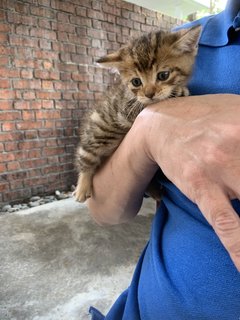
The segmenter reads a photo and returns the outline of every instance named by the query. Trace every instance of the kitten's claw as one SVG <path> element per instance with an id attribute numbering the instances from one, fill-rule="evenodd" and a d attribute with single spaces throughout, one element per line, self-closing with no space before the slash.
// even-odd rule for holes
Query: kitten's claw
<path id="1" fill-rule="evenodd" d="M 189 91 L 187 87 L 182 87 L 178 86 L 180 87 L 176 87 L 174 92 L 174 96 L 176 97 L 189 96 Z"/>
<path id="2" fill-rule="evenodd" d="M 87 199 L 91 197 L 91 186 L 87 185 L 80 185 L 78 184 L 74 192 L 73 191 L 73 195 L 77 201 L 82 203 L 86 201 Z"/>
<path id="3" fill-rule="evenodd" d="M 82 203 L 86 201 L 87 199 L 91 197 L 91 194 L 88 194 L 84 192 L 79 191 L 81 192 L 74 192 L 74 196 L 76 200 L 77 201 Z"/>

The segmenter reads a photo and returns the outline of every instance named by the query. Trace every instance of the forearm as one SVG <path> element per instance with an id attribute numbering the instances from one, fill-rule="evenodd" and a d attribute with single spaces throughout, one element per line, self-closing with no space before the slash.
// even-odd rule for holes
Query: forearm
<path id="1" fill-rule="evenodd" d="M 100 224 L 117 224 L 129 220 L 137 214 L 141 206 L 145 190 L 148 184 L 155 173 L 158 167 L 148 156 L 145 151 L 145 133 L 143 127 L 143 123 L 144 119 L 140 116 L 136 120 L 134 124 L 119 147 L 111 157 L 107 160 L 105 164 L 96 174 L 93 181 L 93 196 L 89 199 L 87 203 L 93 218 Z"/>

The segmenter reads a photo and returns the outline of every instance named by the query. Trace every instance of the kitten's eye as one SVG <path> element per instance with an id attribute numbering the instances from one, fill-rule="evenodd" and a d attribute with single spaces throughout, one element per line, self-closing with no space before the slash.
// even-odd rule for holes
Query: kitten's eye
<path id="1" fill-rule="evenodd" d="M 157 76 L 157 80 L 162 81 L 164 81 L 168 79 L 170 74 L 170 72 L 168 71 L 162 71 L 158 73 Z"/>
<path id="2" fill-rule="evenodd" d="M 133 78 L 131 81 L 132 85 L 136 87 L 138 87 L 142 85 L 142 82 L 140 78 Z"/>

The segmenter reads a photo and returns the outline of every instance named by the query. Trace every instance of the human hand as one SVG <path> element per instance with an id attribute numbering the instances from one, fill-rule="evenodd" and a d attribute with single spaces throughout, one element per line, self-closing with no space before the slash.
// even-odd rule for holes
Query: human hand
<path id="1" fill-rule="evenodd" d="M 146 151 L 149 157 L 159 165 L 167 177 L 190 199 L 197 204 L 206 219 L 210 223 L 231 257 L 236 267 L 240 272 L 240 219 L 231 205 L 230 200 L 236 198 L 240 199 L 240 96 L 236 95 L 208 95 L 174 99 L 148 107 L 140 114 L 137 120 L 144 124 Z"/>

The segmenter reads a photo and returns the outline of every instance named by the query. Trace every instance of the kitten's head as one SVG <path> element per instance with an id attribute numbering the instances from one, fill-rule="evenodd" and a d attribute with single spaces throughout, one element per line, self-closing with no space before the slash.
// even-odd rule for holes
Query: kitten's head
<path id="1" fill-rule="evenodd" d="M 135 95 L 140 102 L 146 105 L 174 96 L 174 91 L 178 87 L 184 87 L 191 73 L 192 67 L 194 62 L 194 58 L 197 52 L 197 45 L 201 30 L 201 26 L 197 26 L 189 29 L 183 29 L 179 31 L 171 33 L 167 33 L 162 31 L 153 32 L 142 36 L 132 41 L 126 46 L 115 52 L 101 58 L 97 62 L 109 67 L 118 68 L 122 80 Z"/>

